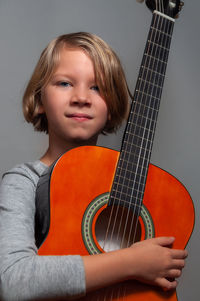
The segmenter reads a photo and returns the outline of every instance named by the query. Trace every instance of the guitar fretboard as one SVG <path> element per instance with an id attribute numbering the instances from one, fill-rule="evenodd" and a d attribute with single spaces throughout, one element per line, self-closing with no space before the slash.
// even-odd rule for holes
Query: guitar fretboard
<path id="1" fill-rule="evenodd" d="M 151 25 L 140 69 L 135 91 L 125 132 L 123 139 L 121 151 L 110 197 L 109 205 L 118 204 L 134 209 L 135 212 L 139 213 L 141 208 L 150 158 L 158 113 L 162 91 L 167 64 L 173 28 L 174 20 L 156 11 L 153 14 Z"/>

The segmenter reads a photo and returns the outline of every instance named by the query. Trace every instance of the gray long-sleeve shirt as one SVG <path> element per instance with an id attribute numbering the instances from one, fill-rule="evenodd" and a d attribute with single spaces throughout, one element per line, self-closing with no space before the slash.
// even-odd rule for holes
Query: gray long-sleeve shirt
<path id="1" fill-rule="evenodd" d="M 68 299 L 84 295 L 85 293 L 85 276 L 82 258 L 78 255 L 58 256 L 38 256 L 34 233 L 35 199 L 35 194 L 37 183 L 41 174 L 48 168 L 39 160 L 32 163 L 22 164 L 16 167 L 4 174 L 0 188 L 0 300 L 11 301 L 36 300 L 48 298 L 62 299 L 64 297 Z"/>

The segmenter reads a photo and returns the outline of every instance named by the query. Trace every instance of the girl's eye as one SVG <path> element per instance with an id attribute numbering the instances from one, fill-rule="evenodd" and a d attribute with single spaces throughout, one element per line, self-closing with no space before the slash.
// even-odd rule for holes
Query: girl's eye
<path id="1" fill-rule="evenodd" d="M 96 85 L 95 85 L 90 88 L 93 90 L 99 92 L 99 87 Z"/>
<path id="2" fill-rule="evenodd" d="M 57 84 L 62 87 L 66 87 L 70 86 L 70 83 L 68 82 L 62 81 Z"/>

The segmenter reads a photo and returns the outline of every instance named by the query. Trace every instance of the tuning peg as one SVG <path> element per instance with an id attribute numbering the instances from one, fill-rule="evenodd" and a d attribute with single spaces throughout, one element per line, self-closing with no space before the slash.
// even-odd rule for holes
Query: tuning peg
<path id="1" fill-rule="evenodd" d="M 184 5 L 184 2 L 182 1 L 181 0 L 179 6 L 178 11 L 180 12 L 182 9 Z M 177 20 L 179 17 L 179 12 L 175 17 Z"/>
<path id="2" fill-rule="evenodd" d="M 184 6 L 184 2 L 182 1 L 181 0 L 179 7 L 179 11 L 181 11 L 182 7 Z"/>
<path id="3" fill-rule="evenodd" d="M 144 0 L 135 0 L 140 3 L 144 2 Z"/>

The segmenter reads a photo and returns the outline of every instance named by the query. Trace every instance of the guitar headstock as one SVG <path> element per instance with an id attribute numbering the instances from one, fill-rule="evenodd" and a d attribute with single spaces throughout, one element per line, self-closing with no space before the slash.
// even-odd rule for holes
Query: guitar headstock
<path id="1" fill-rule="evenodd" d="M 152 11 L 156 10 L 170 17 L 174 18 L 178 17 L 178 15 L 184 4 L 182 1 L 178 0 L 145 0 L 147 7 Z M 139 2 L 143 2 L 143 0 L 136 0 Z"/>

